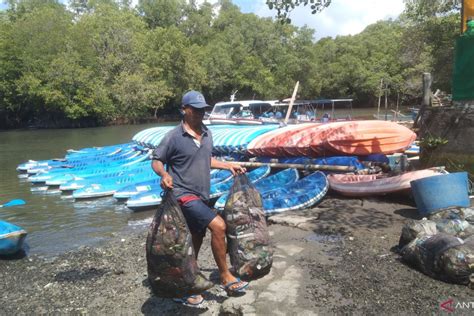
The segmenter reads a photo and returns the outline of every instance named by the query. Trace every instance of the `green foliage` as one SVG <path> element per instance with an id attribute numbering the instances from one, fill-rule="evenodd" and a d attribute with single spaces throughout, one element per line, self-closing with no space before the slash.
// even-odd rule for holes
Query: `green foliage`
<path id="1" fill-rule="evenodd" d="M 294 8 L 301 5 L 305 6 L 309 5 L 312 15 L 322 10 L 330 5 L 331 0 L 266 0 L 267 5 L 270 10 L 277 10 L 277 17 L 281 22 L 286 23 L 291 23 L 291 18 L 290 20 L 289 15 Z"/>
<path id="2" fill-rule="evenodd" d="M 459 15 L 450 11 L 457 6 L 439 0 L 433 8 L 427 0 L 407 1 L 407 8 L 401 19 L 377 22 L 355 36 L 341 36 L 314 41 L 314 30 L 242 12 L 229 0 L 220 0 L 215 4 L 181 0 L 140 0 L 136 9 L 131 8 L 129 0 L 71 0 L 67 7 L 56 0 L 8 0 L 8 9 L 0 13 L 0 129 L 36 124 L 48 126 L 77 126 L 139 120 L 176 107 L 184 90 L 195 89 L 203 91 L 209 103 L 226 100 L 233 90 L 239 89 L 238 99 L 279 99 L 291 96 L 296 80 L 300 82 L 299 99 L 353 97 L 356 105 L 377 105 L 381 78 L 386 85 L 389 101 L 394 103 L 399 94 L 404 102 L 416 102 L 421 90 L 421 73 L 431 71 L 434 78 L 433 87 L 449 92 L 454 41 L 459 27 Z M 278 12 L 281 20 L 286 20 L 293 7 L 306 5 L 311 11 L 318 11 L 328 6 L 331 1 L 303 0 L 290 1 L 268 0 L 267 5 Z"/>
<path id="3" fill-rule="evenodd" d="M 444 145 L 448 143 L 448 140 L 441 137 L 435 136 L 427 136 L 420 141 L 420 147 L 426 149 L 434 149 L 441 145 Z"/>

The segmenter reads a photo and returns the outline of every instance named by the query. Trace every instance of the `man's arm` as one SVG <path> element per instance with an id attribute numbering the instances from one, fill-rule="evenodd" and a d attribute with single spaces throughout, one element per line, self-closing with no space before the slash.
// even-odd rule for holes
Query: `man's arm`
<path id="1" fill-rule="evenodd" d="M 160 160 L 152 160 L 152 164 L 151 165 L 154 172 L 158 174 L 161 178 L 161 187 L 164 189 L 173 189 L 173 180 L 169 173 L 165 170 L 164 165 Z"/>
<path id="2" fill-rule="evenodd" d="M 222 161 L 218 160 L 213 157 L 211 157 L 211 168 L 224 169 L 230 170 L 234 176 L 237 174 L 245 173 L 246 169 L 240 165 Z"/>

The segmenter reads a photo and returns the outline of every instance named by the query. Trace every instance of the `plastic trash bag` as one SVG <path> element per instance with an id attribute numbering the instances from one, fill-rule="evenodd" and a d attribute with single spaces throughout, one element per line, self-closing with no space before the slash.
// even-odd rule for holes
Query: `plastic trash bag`
<path id="1" fill-rule="evenodd" d="M 402 258 L 405 262 L 426 274 L 432 277 L 446 281 L 461 284 L 469 284 L 474 272 L 474 242 L 465 242 L 461 239 L 450 235 L 440 233 L 432 236 L 422 236 L 415 239 L 403 248 L 401 252 Z"/>
<path id="2" fill-rule="evenodd" d="M 198 267 L 192 242 L 192 237 L 179 205 L 172 191 L 167 191 L 164 196 L 161 204 L 158 208 L 149 229 L 146 244 L 146 254 L 148 273 L 148 278 L 154 293 L 160 297 L 177 298 L 200 293 L 214 286 L 200 272 Z"/>
<path id="3" fill-rule="evenodd" d="M 442 254 L 440 259 L 443 270 L 443 279 L 455 283 L 459 284 L 472 285 L 474 281 L 474 242 L 465 242 L 465 243 L 461 245 L 453 247 L 447 250 Z"/>
<path id="4" fill-rule="evenodd" d="M 227 229 L 226 234 L 231 264 L 235 272 L 243 279 L 255 279 L 263 276 L 270 272 L 273 260 L 273 247 L 271 244 L 262 204 L 261 196 L 257 190 L 250 182 L 245 174 L 235 176 L 234 183 L 231 188 L 224 209 L 223 214 Z"/>
<path id="5" fill-rule="evenodd" d="M 437 234 L 437 227 L 435 222 L 430 220 L 422 220 L 420 221 L 412 220 L 403 226 L 402 231 L 399 242 L 399 248 L 402 248 L 416 238 L 422 236 L 429 235 L 429 236 Z"/>
<path id="6" fill-rule="evenodd" d="M 439 232 L 440 232 L 456 236 L 461 238 L 465 238 L 474 234 L 474 227 L 464 220 L 458 219 L 444 219 L 436 222 L 436 226 Z"/>
<path id="7" fill-rule="evenodd" d="M 452 235 L 463 238 L 463 239 L 469 236 L 474 235 L 474 226 L 465 219 L 470 219 L 472 216 L 472 209 L 468 208 L 454 207 L 450 207 L 452 208 L 447 208 L 430 215 L 429 219 L 436 222 L 438 232 L 444 233 Z"/>

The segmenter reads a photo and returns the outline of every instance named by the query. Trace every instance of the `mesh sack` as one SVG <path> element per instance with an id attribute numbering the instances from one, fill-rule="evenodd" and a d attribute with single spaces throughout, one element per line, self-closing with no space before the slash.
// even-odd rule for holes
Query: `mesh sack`
<path id="1" fill-rule="evenodd" d="M 469 285 L 474 279 L 474 242 L 470 241 L 458 246 L 456 246 L 447 250 L 441 255 L 440 259 L 443 270 L 442 278 L 446 281 L 453 282 L 453 283 Z"/>
<path id="2" fill-rule="evenodd" d="M 418 237 L 405 246 L 401 251 L 402 260 L 426 274 L 433 277 L 442 278 L 443 270 L 444 270 L 442 261 L 440 259 L 443 253 L 449 249 L 463 244 L 462 240 L 451 235 L 441 233 L 431 236 L 426 235 Z"/>
<path id="3" fill-rule="evenodd" d="M 402 231 L 399 242 L 399 248 L 402 248 L 416 238 L 421 236 L 428 235 L 434 235 L 437 233 L 436 222 L 429 220 L 422 220 L 420 221 L 412 220 L 403 226 Z"/>
<path id="4" fill-rule="evenodd" d="M 158 208 L 149 229 L 146 244 L 146 253 L 148 276 L 153 292 L 158 296 L 171 298 L 178 297 L 182 297 L 203 292 L 213 286 L 200 272 L 198 267 L 192 242 L 192 237 L 180 207 L 172 191 L 167 191 L 164 196 L 161 204 Z"/>
<path id="5" fill-rule="evenodd" d="M 243 279 L 255 279 L 263 276 L 270 272 L 273 260 L 273 248 L 271 244 L 262 204 L 261 196 L 257 190 L 250 182 L 245 174 L 236 176 L 228 196 L 223 213 L 227 228 L 227 240 L 231 264 L 235 272 Z"/>
<path id="6" fill-rule="evenodd" d="M 449 208 L 443 209 L 429 216 L 429 219 L 436 222 L 436 225 L 438 232 L 449 234 L 459 237 L 464 239 L 469 236 L 474 235 L 474 226 L 467 220 L 472 216 L 472 212 L 470 208 L 451 207 Z"/>

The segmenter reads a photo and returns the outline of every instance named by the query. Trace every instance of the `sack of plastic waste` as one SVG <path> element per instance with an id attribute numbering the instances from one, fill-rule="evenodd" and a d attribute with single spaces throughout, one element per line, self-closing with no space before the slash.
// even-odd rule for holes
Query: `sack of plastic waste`
<path id="1" fill-rule="evenodd" d="M 431 236 L 437 234 L 436 222 L 429 220 L 412 220 L 403 226 L 401 235 L 399 241 L 399 248 L 403 247 L 418 237 L 427 235 Z"/>
<path id="2" fill-rule="evenodd" d="M 429 219 L 435 222 L 438 232 L 449 234 L 459 237 L 464 239 L 469 236 L 474 235 L 474 226 L 469 223 L 466 219 L 470 219 L 473 214 L 471 208 L 450 207 L 452 208 L 447 208 L 430 215 Z"/>
<path id="3" fill-rule="evenodd" d="M 442 209 L 436 212 L 429 215 L 429 219 L 435 221 L 439 219 L 459 219 L 468 221 L 471 225 L 474 224 L 474 208 L 468 207 L 469 208 L 459 207 L 450 207 L 448 208 Z"/>
<path id="4" fill-rule="evenodd" d="M 192 242 L 192 237 L 176 198 L 172 191 L 167 191 L 162 201 L 155 214 L 149 229 L 146 244 L 146 254 L 148 273 L 148 279 L 151 285 L 154 294 L 160 297 L 177 298 L 200 293 L 214 286 L 200 272 L 198 267 Z"/>
<path id="5" fill-rule="evenodd" d="M 270 272 L 273 260 L 273 251 L 263 209 L 261 197 L 258 191 L 248 179 L 246 174 L 236 176 L 228 196 L 223 213 L 227 228 L 227 240 L 231 264 L 234 271 L 243 279 L 255 279 L 263 276 Z"/>
<path id="6" fill-rule="evenodd" d="M 426 274 L 432 277 L 446 281 L 461 284 L 469 284 L 474 272 L 474 242 L 465 242 L 460 238 L 450 235 L 439 233 L 432 236 L 425 235 L 418 237 L 405 246 L 401 251 L 402 258 L 405 262 Z"/>
<path id="7" fill-rule="evenodd" d="M 463 244 L 450 248 L 443 253 L 440 258 L 441 264 L 443 268 L 443 279 L 447 281 L 459 284 L 463 284 L 472 286 L 474 281 L 474 239 L 470 238 L 465 240 Z"/>

